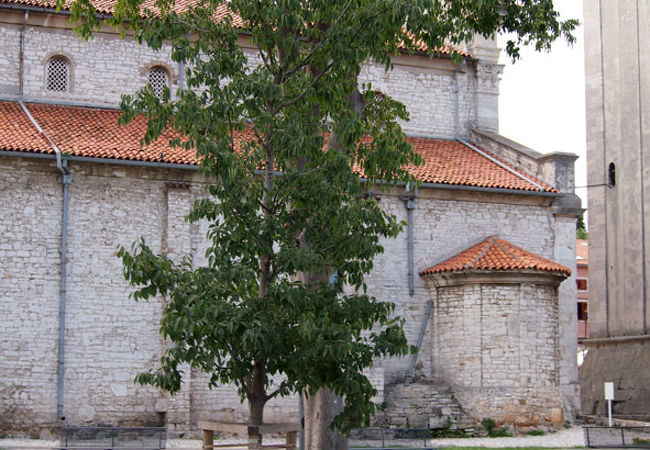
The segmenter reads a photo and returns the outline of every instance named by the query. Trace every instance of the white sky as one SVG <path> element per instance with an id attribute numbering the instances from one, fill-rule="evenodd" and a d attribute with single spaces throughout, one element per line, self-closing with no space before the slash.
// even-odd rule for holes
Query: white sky
<path id="1" fill-rule="evenodd" d="M 532 48 L 522 48 L 521 57 L 514 65 L 503 55 L 501 63 L 505 65 L 500 87 L 499 110 L 499 130 L 500 134 L 542 153 L 558 151 L 575 153 L 580 156 L 576 163 L 576 186 L 586 186 L 585 106 L 584 101 L 584 60 L 583 31 L 582 27 L 574 33 L 578 41 L 571 47 L 563 40 L 556 41 L 553 45 L 550 53 L 538 53 Z M 577 18 L 582 23 L 582 0 L 554 0 L 555 6 L 562 18 Z M 575 189 L 583 201 L 583 208 L 587 206 L 586 189 Z M 505 47 L 506 38 L 499 38 L 499 47 Z"/>

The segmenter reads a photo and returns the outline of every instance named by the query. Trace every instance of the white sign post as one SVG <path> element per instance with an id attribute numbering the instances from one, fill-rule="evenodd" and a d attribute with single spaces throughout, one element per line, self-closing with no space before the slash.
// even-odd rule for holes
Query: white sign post
<path id="1" fill-rule="evenodd" d="M 612 427 L 612 402 L 614 399 L 614 382 L 604 382 L 604 389 L 605 399 L 608 403 L 608 411 L 609 427 Z"/>

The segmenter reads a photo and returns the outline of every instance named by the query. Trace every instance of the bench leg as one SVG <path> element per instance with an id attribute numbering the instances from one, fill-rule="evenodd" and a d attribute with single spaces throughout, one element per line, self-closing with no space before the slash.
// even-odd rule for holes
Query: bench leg
<path id="1" fill-rule="evenodd" d="M 211 430 L 203 430 L 202 433 L 202 437 L 203 445 L 202 443 L 203 450 L 213 450 L 214 442 L 214 432 Z"/>
<path id="2" fill-rule="evenodd" d="M 289 450 L 295 450 L 296 448 L 297 432 L 287 432 L 286 435 L 286 449 Z"/>

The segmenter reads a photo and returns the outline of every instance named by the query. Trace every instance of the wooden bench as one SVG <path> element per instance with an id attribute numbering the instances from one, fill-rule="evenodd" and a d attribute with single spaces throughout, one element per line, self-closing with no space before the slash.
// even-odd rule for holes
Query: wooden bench
<path id="1" fill-rule="evenodd" d="M 257 426 L 252 426 L 245 423 L 231 423 L 219 422 L 199 421 L 198 428 L 202 431 L 203 445 L 202 450 L 213 450 L 216 448 L 248 448 L 248 442 L 233 444 L 214 444 L 214 432 L 227 433 L 234 433 L 240 435 L 258 434 L 261 438 L 259 448 L 277 448 L 291 450 L 295 450 L 297 437 L 300 430 L 300 425 L 291 423 L 269 424 L 265 424 Z M 285 444 L 275 444 L 261 445 L 263 434 L 274 434 L 280 433 L 285 435 Z"/>

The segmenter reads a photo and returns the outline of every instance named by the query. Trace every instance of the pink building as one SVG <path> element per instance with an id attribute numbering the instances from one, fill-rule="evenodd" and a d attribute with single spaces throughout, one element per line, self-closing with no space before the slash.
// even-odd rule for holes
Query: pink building
<path id="1" fill-rule="evenodd" d="M 589 285 L 588 280 L 588 255 L 589 249 L 587 240 L 577 239 L 576 246 L 576 265 L 577 269 L 576 273 L 577 293 L 577 320 L 578 330 L 577 332 L 579 344 L 582 340 L 589 337 L 588 316 Z"/>

